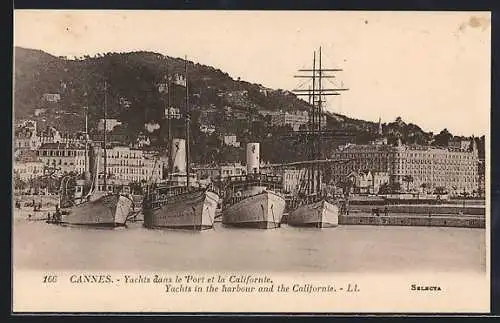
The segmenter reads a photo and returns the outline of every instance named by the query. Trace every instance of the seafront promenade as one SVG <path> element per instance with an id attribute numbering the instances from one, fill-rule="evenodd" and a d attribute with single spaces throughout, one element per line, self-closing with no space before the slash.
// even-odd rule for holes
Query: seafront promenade
<path id="1" fill-rule="evenodd" d="M 471 204 L 463 203 L 465 204 L 457 204 L 445 203 L 437 205 L 435 204 L 399 204 L 377 205 L 361 205 L 349 204 L 350 211 L 355 211 L 369 213 L 379 212 L 380 214 L 385 213 L 407 214 L 436 215 L 446 214 L 453 215 L 470 215 L 485 216 L 485 205 Z"/>
<path id="2" fill-rule="evenodd" d="M 59 198 L 58 195 L 14 195 L 12 201 L 14 209 L 33 210 L 35 205 L 41 211 L 55 211 L 56 206 L 59 202 Z"/>
<path id="3" fill-rule="evenodd" d="M 376 215 L 365 213 L 350 213 L 352 214 L 339 216 L 339 225 L 354 225 L 397 226 L 417 226 L 450 227 L 481 228 L 485 228 L 486 222 L 484 216 L 470 215 L 462 215 L 440 214 L 431 215 L 415 214 L 395 214 L 388 213 L 388 215 Z"/>
<path id="4" fill-rule="evenodd" d="M 403 226 L 427 226 L 450 227 L 485 228 L 486 224 L 486 208 L 483 201 L 477 200 L 449 200 L 440 204 L 398 204 L 376 205 L 360 204 L 350 205 L 348 214 L 339 216 L 339 224 L 352 225 L 372 225 Z"/>

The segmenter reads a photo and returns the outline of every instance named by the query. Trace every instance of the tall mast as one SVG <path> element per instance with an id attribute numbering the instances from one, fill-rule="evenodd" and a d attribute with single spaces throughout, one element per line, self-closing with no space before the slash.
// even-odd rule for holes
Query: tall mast
<path id="1" fill-rule="evenodd" d="M 317 145 L 317 155 L 316 159 L 321 159 L 321 128 L 322 106 L 322 61 L 321 46 L 319 49 L 319 62 L 318 91 L 317 124 L 318 134 L 316 143 Z M 320 192 L 321 182 L 320 164 L 318 162 L 317 167 L 317 176 L 316 183 L 317 187 L 316 190 L 318 193 Z"/>
<path id="2" fill-rule="evenodd" d="M 167 155 L 168 169 L 170 173 L 171 167 L 171 136 L 171 93 L 170 95 L 171 89 L 171 85 L 169 71 L 168 66 L 168 62 L 167 65 Z"/>
<path id="3" fill-rule="evenodd" d="M 189 167 L 190 163 L 190 119 L 189 96 L 188 79 L 188 71 L 187 56 L 185 56 L 185 71 L 186 93 L 186 99 L 185 97 L 186 103 L 186 170 L 187 180 L 186 184 L 189 189 L 190 183 L 190 171 Z"/>
<path id="4" fill-rule="evenodd" d="M 104 87 L 104 141 L 104 189 L 107 193 L 107 148 L 106 150 L 107 142 L 106 138 L 107 136 L 107 88 L 107 80 L 105 80 Z"/>
<path id="5" fill-rule="evenodd" d="M 310 143 L 311 149 L 311 156 L 313 160 L 316 156 L 315 131 L 316 130 L 315 121 L 315 101 L 316 95 L 315 91 L 316 77 L 316 51 L 314 51 L 313 58 L 312 81 L 312 120 L 311 139 Z M 314 169 L 314 165 L 311 165 L 310 170 L 310 181 L 309 185 L 310 189 L 310 193 L 314 193 L 314 184 L 315 178 Z"/>
<path id="6" fill-rule="evenodd" d="M 312 72 L 312 74 L 304 75 L 296 75 L 293 77 L 302 78 L 307 78 L 312 79 L 312 99 L 311 96 L 311 89 L 297 89 L 293 90 L 297 96 L 308 96 L 312 106 L 310 116 L 310 129 L 307 131 L 310 145 L 311 160 L 321 160 L 321 136 L 326 132 L 321 129 L 322 109 L 323 96 L 333 96 L 340 95 L 340 91 L 347 91 L 347 88 L 332 88 L 324 89 L 322 85 L 322 80 L 325 78 L 335 78 L 335 75 L 324 75 L 325 72 L 335 72 L 342 71 L 342 69 L 332 68 L 322 68 L 322 49 L 320 46 L 319 51 L 319 67 L 317 70 L 315 65 L 316 59 L 316 52 L 314 52 L 313 65 L 313 69 L 299 69 L 299 72 Z M 321 169 L 318 162 L 316 166 L 311 163 L 310 170 L 309 182 L 311 187 L 308 192 L 313 194 L 314 190 L 320 191 L 320 171 Z M 318 83 L 318 88 L 316 88 L 316 80 Z M 318 101 L 316 98 L 318 95 Z M 317 177 L 317 181 L 314 179 Z"/>
<path id="7" fill-rule="evenodd" d="M 88 107 L 86 107 L 88 106 L 84 107 L 85 117 L 85 150 L 84 169 L 84 174 L 86 174 L 88 170 L 87 168 L 88 166 Z"/>
<path id="8" fill-rule="evenodd" d="M 308 150 L 308 158 L 311 160 L 315 159 L 314 158 L 313 149 L 311 145 L 312 143 L 311 137 L 313 129 L 314 129 L 313 122 L 313 108 L 308 111 L 309 120 L 308 121 L 308 132 L 306 136 L 306 144 L 308 144 L 309 145 Z M 310 165 L 309 164 L 307 168 L 306 166 L 306 172 L 307 178 L 308 180 L 305 188 L 307 192 L 307 193 L 311 193 L 312 174 L 311 169 L 312 169 Z M 313 104 L 311 88 L 309 85 L 308 90 L 308 101 L 309 105 L 313 105 Z"/>

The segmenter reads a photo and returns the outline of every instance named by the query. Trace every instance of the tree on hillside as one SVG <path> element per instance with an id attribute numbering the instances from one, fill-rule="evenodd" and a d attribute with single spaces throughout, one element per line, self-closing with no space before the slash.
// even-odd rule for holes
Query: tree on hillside
<path id="1" fill-rule="evenodd" d="M 434 145 L 438 146 L 447 147 L 449 143 L 449 142 L 453 137 L 453 135 L 445 128 L 438 134 L 434 137 Z"/>
<path id="2" fill-rule="evenodd" d="M 475 137 L 476 146 L 478 150 L 478 156 L 480 159 L 484 159 L 485 157 L 485 137 L 484 135 L 480 137 Z"/>
<path id="3" fill-rule="evenodd" d="M 407 144 L 425 145 L 427 140 L 426 139 L 424 133 L 418 131 L 416 132 L 412 132 L 407 135 Z"/>
<path id="4" fill-rule="evenodd" d="M 356 135 L 356 143 L 359 144 L 366 144 L 373 140 L 374 136 L 373 134 L 367 131 L 358 131 Z"/>

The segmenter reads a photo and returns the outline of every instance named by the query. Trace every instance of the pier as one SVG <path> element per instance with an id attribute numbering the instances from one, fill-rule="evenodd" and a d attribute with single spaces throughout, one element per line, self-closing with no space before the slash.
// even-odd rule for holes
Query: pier
<path id="1" fill-rule="evenodd" d="M 379 215 L 380 216 L 364 213 L 352 214 L 339 216 L 339 225 L 364 225 L 387 226 L 413 226 L 454 227 L 477 228 L 485 228 L 485 217 L 470 215 L 430 215 L 405 214 Z"/>

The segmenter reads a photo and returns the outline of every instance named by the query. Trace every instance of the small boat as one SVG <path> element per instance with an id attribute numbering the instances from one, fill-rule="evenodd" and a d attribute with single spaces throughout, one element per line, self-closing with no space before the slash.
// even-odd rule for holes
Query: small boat
<path id="1" fill-rule="evenodd" d="M 233 176 L 228 178 L 226 188 L 226 197 L 223 202 L 222 219 L 222 223 L 228 226 L 267 229 L 280 228 L 286 202 L 284 198 L 277 189 L 281 186 L 281 178 L 278 176 L 263 174 L 259 173 L 259 143 L 249 143 L 247 146 L 247 175 Z"/>

